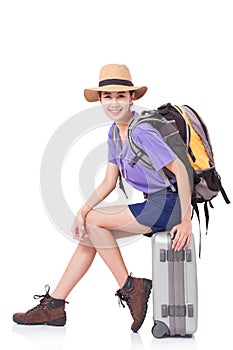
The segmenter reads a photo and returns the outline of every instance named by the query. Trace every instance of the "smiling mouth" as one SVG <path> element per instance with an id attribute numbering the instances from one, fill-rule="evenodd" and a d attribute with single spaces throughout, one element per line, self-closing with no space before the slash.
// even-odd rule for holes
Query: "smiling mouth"
<path id="1" fill-rule="evenodd" d="M 110 109 L 110 112 L 114 114 L 117 114 L 121 112 L 121 109 Z"/>

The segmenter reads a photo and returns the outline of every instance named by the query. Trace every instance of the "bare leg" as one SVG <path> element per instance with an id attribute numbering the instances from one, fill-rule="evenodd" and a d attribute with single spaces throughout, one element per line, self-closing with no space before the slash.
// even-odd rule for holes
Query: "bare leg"
<path id="1" fill-rule="evenodd" d="M 113 274 L 121 288 L 124 284 L 128 276 L 128 272 L 115 238 L 111 231 L 111 230 L 125 232 L 125 237 L 144 233 L 150 231 L 150 229 L 136 222 L 132 214 L 127 207 L 120 207 L 102 208 L 98 210 L 92 210 L 87 216 L 86 228 L 89 238 L 79 243 L 61 279 L 51 296 L 58 299 L 65 299 L 78 282 L 88 270 L 92 263 L 97 251 L 101 257 Z"/>
<path id="2" fill-rule="evenodd" d="M 116 241 L 117 232 L 125 232 L 125 237 L 150 232 L 149 228 L 137 223 L 127 206 L 125 207 L 115 207 L 115 211 L 111 208 L 104 208 L 100 211 L 96 210 L 92 210 L 86 217 L 86 231 L 89 237 L 80 242 L 73 255 L 62 277 L 54 291 L 49 296 L 48 291 L 40 303 L 39 307 L 31 308 L 30 312 L 22 313 L 15 313 L 12 318 L 16 323 L 25 325 L 40 324 L 47 324 L 63 326 L 66 322 L 65 305 L 64 301 L 73 288 L 88 270 L 92 263 L 97 251 L 109 268 L 119 284 L 120 288 L 117 292 L 119 298 L 126 301 L 132 315 L 134 321 L 131 328 L 135 333 L 140 328 L 145 318 L 147 307 L 147 303 L 152 285 L 150 280 L 143 278 L 128 277 L 128 272 Z M 128 283 L 125 285 L 126 279 Z M 53 299 L 61 299 L 59 301 Z"/>
<path id="3" fill-rule="evenodd" d="M 119 285 L 121 288 L 124 284 L 129 274 L 124 262 L 119 248 L 115 239 L 110 231 L 106 229 L 93 226 L 87 225 L 87 231 L 90 239 L 96 250 L 113 274 Z"/>
<path id="4" fill-rule="evenodd" d="M 137 235 L 151 231 L 151 229 L 142 225 L 135 221 L 135 219 L 127 206 L 116 207 L 102 208 L 97 210 L 93 210 L 88 214 L 86 224 L 86 229 L 89 239 L 105 263 L 109 268 L 113 274 L 121 289 L 123 285 L 124 285 L 129 274 L 124 262 L 116 240 L 117 235 L 112 234 L 118 230 L 125 233 L 125 237 L 135 235 Z"/>
<path id="5" fill-rule="evenodd" d="M 96 250 L 91 244 L 85 245 L 79 244 L 74 253 L 61 279 L 57 286 L 51 295 L 53 297 L 57 299 L 61 299 L 65 300 L 68 295 L 74 287 L 78 282 L 84 275 L 88 270 L 92 263 L 96 254 Z"/>

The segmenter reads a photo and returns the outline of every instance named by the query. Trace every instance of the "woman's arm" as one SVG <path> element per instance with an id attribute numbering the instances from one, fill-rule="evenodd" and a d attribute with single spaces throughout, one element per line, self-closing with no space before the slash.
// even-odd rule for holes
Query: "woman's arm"
<path id="1" fill-rule="evenodd" d="M 176 177 L 181 208 L 181 223 L 175 226 L 171 231 L 171 238 L 174 238 L 172 247 L 176 250 L 180 250 L 184 248 L 187 248 L 190 242 L 192 232 L 191 213 L 191 192 L 189 179 L 188 174 L 184 165 L 181 160 L 177 159 L 170 163 L 166 166 Z"/>
<path id="2" fill-rule="evenodd" d="M 113 163 L 108 162 L 104 179 L 95 191 L 91 196 L 86 202 L 82 208 L 81 207 L 82 211 L 85 215 L 92 209 L 102 201 L 115 189 L 119 173 L 119 171 L 117 165 Z"/>
<path id="3" fill-rule="evenodd" d="M 86 202 L 79 210 L 75 218 L 72 228 L 72 230 L 74 237 L 81 239 L 85 237 L 84 226 L 85 218 L 89 211 L 91 210 L 102 201 L 115 189 L 119 173 L 117 165 L 108 161 L 104 179 L 88 200 Z"/>

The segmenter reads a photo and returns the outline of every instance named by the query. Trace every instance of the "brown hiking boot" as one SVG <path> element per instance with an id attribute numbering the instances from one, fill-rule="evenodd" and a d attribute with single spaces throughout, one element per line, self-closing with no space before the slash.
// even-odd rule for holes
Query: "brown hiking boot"
<path id="1" fill-rule="evenodd" d="M 40 304 L 29 310 L 25 313 L 15 313 L 13 316 L 13 321 L 19 324 L 24 325 L 45 325 L 60 326 L 64 326 L 66 322 L 65 303 L 69 303 L 63 300 L 52 298 L 49 294 L 50 287 L 47 285 L 45 286 L 46 294 L 44 295 L 34 295 L 34 299 L 41 299 Z"/>
<path id="2" fill-rule="evenodd" d="M 146 315 L 147 309 L 147 304 L 150 294 L 152 286 L 152 281 L 148 279 L 136 278 L 129 276 L 124 286 L 116 292 L 116 296 L 118 296 L 119 300 L 123 307 L 125 306 L 122 301 L 126 302 L 128 306 L 134 321 L 131 327 L 133 332 L 137 332 L 143 323 Z"/>

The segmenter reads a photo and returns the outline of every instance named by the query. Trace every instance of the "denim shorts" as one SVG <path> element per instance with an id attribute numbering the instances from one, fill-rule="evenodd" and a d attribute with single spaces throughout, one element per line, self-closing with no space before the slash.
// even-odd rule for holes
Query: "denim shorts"
<path id="1" fill-rule="evenodd" d="M 145 234 L 145 236 L 151 237 L 155 233 L 167 230 L 171 230 L 173 226 L 174 226 L 180 223 L 181 217 L 180 203 L 177 188 L 175 193 L 169 188 L 165 189 L 149 195 L 145 201 L 141 203 L 137 203 L 128 205 L 129 208 L 137 221 L 141 224 L 151 228 L 153 233 Z"/>

